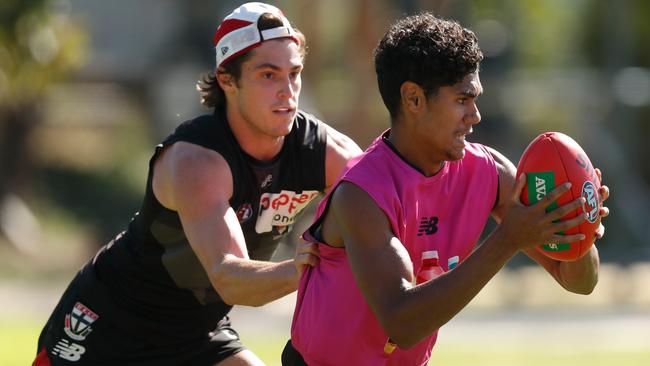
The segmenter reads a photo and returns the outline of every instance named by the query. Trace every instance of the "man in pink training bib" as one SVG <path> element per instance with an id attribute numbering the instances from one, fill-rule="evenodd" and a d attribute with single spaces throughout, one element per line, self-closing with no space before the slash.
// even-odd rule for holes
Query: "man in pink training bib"
<path id="1" fill-rule="evenodd" d="M 533 248 L 543 243 L 577 241 L 583 234 L 562 236 L 558 234 L 585 221 L 584 215 L 565 221 L 555 221 L 582 205 L 582 197 L 548 213 L 544 210 L 569 188 L 561 185 L 538 203 L 529 207 L 521 204 L 518 198 L 525 182 L 521 179 L 515 182 L 516 169 L 508 159 L 491 148 L 465 140 L 481 119 L 475 100 L 483 92 L 478 70 L 482 55 L 474 34 L 456 23 L 424 13 L 403 19 L 392 26 L 375 50 L 375 64 L 380 92 L 391 117 L 391 128 L 378 137 L 362 156 L 351 163 L 333 190 L 321 203 L 315 221 L 303 237 L 318 246 L 320 262 L 302 273 L 289 343 L 282 355 L 283 365 L 424 365 L 428 362 L 439 328 L 457 314 L 517 252 L 523 251 L 540 264 L 568 291 L 589 294 L 597 283 L 599 260 L 595 246 L 584 258 L 574 262 L 558 262 L 537 253 Z M 490 214 L 500 223 L 479 247 L 475 246 Z M 609 190 L 604 186 L 600 193 L 606 199 Z M 606 217 L 607 207 L 599 212 Z M 605 232 L 601 226 L 598 237 Z"/>

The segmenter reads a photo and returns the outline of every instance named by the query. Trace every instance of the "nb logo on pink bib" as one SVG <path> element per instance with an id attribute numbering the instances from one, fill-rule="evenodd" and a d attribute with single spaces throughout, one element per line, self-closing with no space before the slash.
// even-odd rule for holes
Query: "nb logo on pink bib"
<path id="1" fill-rule="evenodd" d="M 439 220 L 437 216 L 430 217 L 425 217 L 421 218 L 418 231 L 417 236 L 427 235 L 431 235 L 436 233 L 438 229 L 437 225 Z"/>

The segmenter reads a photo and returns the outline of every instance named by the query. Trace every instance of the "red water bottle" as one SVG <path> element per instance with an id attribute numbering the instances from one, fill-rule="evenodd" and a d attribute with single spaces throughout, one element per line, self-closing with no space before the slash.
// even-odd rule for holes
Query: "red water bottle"
<path id="1" fill-rule="evenodd" d="M 435 250 L 432 251 L 428 251 L 422 252 L 422 259 L 421 266 L 419 270 L 415 279 L 415 285 L 420 284 L 433 279 L 439 276 L 445 272 L 439 265 L 439 259 L 438 252 Z M 384 347 L 384 351 L 386 354 L 390 354 L 396 349 L 397 345 L 389 338 L 387 342 Z"/>
<path id="2" fill-rule="evenodd" d="M 426 251 L 422 253 L 422 263 L 419 271 L 416 277 L 416 284 L 420 284 L 433 279 L 439 276 L 445 272 L 439 265 L 439 261 L 438 252 L 435 250 L 431 251 Z"/>

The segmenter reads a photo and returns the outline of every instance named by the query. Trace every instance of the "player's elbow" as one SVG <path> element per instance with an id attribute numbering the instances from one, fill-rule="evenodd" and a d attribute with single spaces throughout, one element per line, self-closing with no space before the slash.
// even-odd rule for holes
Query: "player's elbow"
<path id="1" fill-rule="evenodd" d="M 249 305 L 242 303 L 241 295 L 241 291 L 238 290 L 231 279 L 231 274 L 226 265 L 215 265 L 210 274 L 210 281 L 214 289 L 225 304 L 233 306 L 234 305 Z"/>
<path id="2" fill-rule="evenodd" d="M 577 290 L 579 291 L 573 291 L 576 293 L 582 295 L 590 295 L 593 291 L 595 288 L 595 286 L 587 288 Z"/>
<path id="3" fill-rule="evenodd" d="M 380 322 L 383 326 L 384 330 L 394 343 L 402 349 L 408 349 L 414 346 L 431 333 L 427 331 L 427 327 L 423 327 L 423 324 L 407 314 L 403 314 L 406 316 L 400 316 L 400 311 L 394 311 L 392 312 L 387 312 L 388 315 L 384 317 Z"/>
<path id="4" fill-rule="evenodd" d="M 419 339 L 403 334 L 404 335 L 398 335 L 390 336 L 391 339 L 400 349 L 407 350 L 419 343 Z"/>
<path id="5" fill-rule="evenodd" d="M 559 281 L 563 288 L 568 291 L 577 294 L 583 295 L 587 295 L 591 294 L 594 290 L 597 284 L 598 280 L 598 274 L 596 270 L 591 272 L 578 277 L 580 278 L 569 278 L 563 279 Z"/>
<path id="6" fill-rule="evenodd" d="M 581 271 L 571 273 L 567 272 L 562 273 L 560 282 L 565 289 L 576 294 L 587 295 L 591 294 L 594 290 L 598 282 L 599 275 L 598 270 L 598 263 L 593 260 L 594 264 Z"/>
<path id="7" fill-rule="evenodd" d="M 213 287 L 219 296 L 222 301 L 226 304 L 232 306 L 238 304 L 238 298 L 236 292 L 232 290 L 232 286 L 228 282 L 226 277 L 222 274 L 217 271 L 214 271 L 211 277 L 211 283 Z"/>
<path id="8" fill-rule="evenodd" d="M 399 348 L 404 349 L 408 349 L 416 345 L 422 338 L 416 335 L 406 327 L 402 326 L 394 326 L 384 329 L 389 337 Z"/>
<path id="9" fill-rule="evenodd" d="M 599 276 L 599 270 L 600 264 L 597 250 L 593 245 L 589 253 L 576 261 L 570 262 L 559 262 L 552 273 L 557 282 L 566 290 L 575 294 L 588 295 L 593 292 L 598 282 Z"/>
<path id="10" fill-rule="evenodd" d="M 265 305 L 267 302 L 256 296 L 244 293 L 239 289 L 234 286 L 229 281 L 221 279 L 218 277 L 212 280 L 212 285 L 222 301 L 226 304 L 231 306 L 238 305 L 242 305 L 254 307 L 259 307 Z"/>
<path id="11" fill-rule="evenodd" d="M 584 295 L 590 295 L 594 290 L 597 284 L 598 280 L 598 276 L 594 275 L 593 277 L 589 279 L 573 285 L 565 287 L 567 290 L 577 294 Z"/>

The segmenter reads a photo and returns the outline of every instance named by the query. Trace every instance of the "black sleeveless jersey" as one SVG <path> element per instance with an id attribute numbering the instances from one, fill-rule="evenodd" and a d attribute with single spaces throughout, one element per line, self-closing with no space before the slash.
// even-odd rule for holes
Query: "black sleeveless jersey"
<path id="1" fill-rule="evenodd" d="M 244 234 L 250 258 L 258 260 L 269 260 L 283 236 L 288 233 L 300 211 L 325 188 L 325 166 L 326 134 L 324 124 L 309 114 L 299 111 L 294 121 L 291 133 L 286 136 L 280 153 L 270 162 L 261 162 L 246 154 L 238 145 L 223 112 L 202 116 L 183 123 L 158 146 L 150 162 L 145 195 L 141 209 L 132 220 L 128 229 L 98 253 L 92 263 L 98 278 L 107 286 L 115 303 L 151 324 L 160 323 L 155 331 L 210 330 L 232 308 L 223 302 L 212 286 L 202 266 L 190 246 L 184 233 L 177 213 L 162 206 L 152 192 L 153 163 L 163 147 L 181 141 L 192 143 L 215 151 L 222 155 L 229 165 L 233 179 L 233 194 L 229 203 L 236 212 Z"/>

